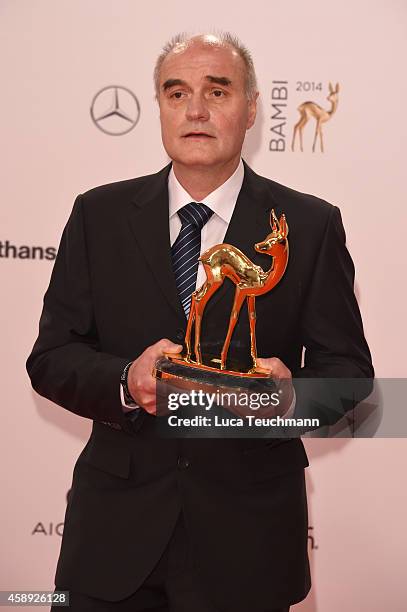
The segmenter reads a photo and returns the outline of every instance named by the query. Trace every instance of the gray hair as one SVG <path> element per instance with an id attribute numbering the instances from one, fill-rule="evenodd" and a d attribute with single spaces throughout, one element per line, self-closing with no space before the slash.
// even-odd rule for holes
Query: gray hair
<path id="1" fill-rule="evenodd" d="M 154 70 L 154 82 L 156 98 L 158 99 L 159 95 L 160 71 L 165 58 L 174 50 L 178 48 L 180 50 L 187 47 L 192 40 L 201 40 L 204 44 L 213 45 L 227 45 L 233 48 L 237 52 L 244 62 L 246 70 L 246 81 L 245 86 L 247 98 L 252 100 L 257 92 L 257 82 L 253 60 L 250 52 L 235 35 L 228 32 L 218 32 L 220 33 L 209 34 L 190 35 L 186 33 L 179 33 L 166 43 L 157 59 Z"/>

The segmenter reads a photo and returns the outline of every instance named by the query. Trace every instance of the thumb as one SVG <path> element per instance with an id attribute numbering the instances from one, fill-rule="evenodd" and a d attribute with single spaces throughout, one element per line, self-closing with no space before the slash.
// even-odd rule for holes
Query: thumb
<path id="1" fill-rule="evenodd" d="M 272 358 L 259 358 L 259 356 L 256 360 L 257 364 L 257 369 L 270 373 L 272 372 L 273 368 L 273 363 L 271 359 Z"/>
<path id="2" fill-rule="evenodd" d="M 257 359 L 256 360 L 258 365 L 265 369 L 267 369 L 271 370 L 272 368 L 272 360 L 269 358 L 263 358 L 257 357 Z"/>
<path id="3" fill-rule="evenodd" d="M 172 348 L 176 346 L 181 346 L 178 344 L 176 344 L 169 339 L 167 338 L 162 338 L 162 339 L 155 343 L 154 347 L 161 350 L 167 350 L 167 348 Z"/>
<path id="4" fill-rule="evenodd" d="M 169 353 L 178 353 L 182 351 L 183 347 L 182 345 L 173 343 L 172 341 L 168 340 L 167 340 L 165 344 L 162 348 L 162 352 L 164 353 L 168 352 Z"/>

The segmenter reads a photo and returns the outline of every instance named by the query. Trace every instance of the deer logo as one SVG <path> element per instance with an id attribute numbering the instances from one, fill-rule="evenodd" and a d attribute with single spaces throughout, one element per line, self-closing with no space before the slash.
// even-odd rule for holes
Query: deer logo
<path id="1" fill-rule="evenodd" d="M 299 133 L 301 153 L 303 150 L 303 143 L 302 132 L 304 127 L 310 118 L 314 118 L 316 122 L 314 139 L 312 148 L 312 152 L 315 152 L 316 142 L 319 134 L 321 152 L 324 152 L 323 146 L 322 125 L 328 121 L 333 115 L 337 109 L 338 101 L 339 85 L 337 82 L 335 90 L 331 83 L 329 83 L 329 95 L 326 99 L 331 103 L 331 107 L 328 111 L 314 102 L 308 101 L 301 104 L 298 108 L 298 110 L 301 116 L 299 120 L 294 126 L 291 150 L 295 151 L 295 143 L 297 132 Z"/>
<path id="2" fill-rule="evenodd" d="M 203 264 L 206 275 L 206 280 L 201 287 L 192 294 L 191 305 L 185 339 L 187 352 L 185 360 L 191 362 L 191 339 L 192 327 L 195 322 L 194 363 L 202 366 L 202 359 L 200 342 L 201 322 L 206 305 L 211 297 L 221 286 L 227 277 L 236 285 L 234 301 L 227 334 L 223 345 L 220 361 L 220 369 L 225 371 L 227 357 L 231 339 L 244 301 L 247 300 L 250 330 L 251 354 L 253 361 L 253 368 L 249 371 L 253 373 L 257 365 L 257 353 L 255 331 L 256 320 L 255 303 L 256 296 L 265 294 L 275 287 L 282 277 L 287 266 L 289 250 L 287 237 L 288 233 L 288 226 L 283 213 L 278 221 L 273 209 L 270 216 L 271 233 L 266 236 L 265 240 L 254 245 L 255 250 L 260 253 L 270 255 L 272 259 L 270 270 L 264 271 L 260 266 L 256 265 L 239 249 L 229 244 L 219 244 L 212 247 L 203 253 L 199 259 Z"/>

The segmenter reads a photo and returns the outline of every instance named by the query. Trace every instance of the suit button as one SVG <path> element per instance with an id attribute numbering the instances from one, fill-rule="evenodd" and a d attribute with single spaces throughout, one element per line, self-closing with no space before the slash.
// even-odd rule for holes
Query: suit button
<path id="1" fill-rule="evenodd" d="M 178 329 L 176 333 L 176 339 L 180 341 L 183 341 L 185 336 L 185 330 L 183 329 Z"/>
<path id="2" fill-rule="evenodd" d="M 184 457 L 179 457 L 177 463 L 179 469 L 187 469 L 190 465 L 190 460 Z"/>

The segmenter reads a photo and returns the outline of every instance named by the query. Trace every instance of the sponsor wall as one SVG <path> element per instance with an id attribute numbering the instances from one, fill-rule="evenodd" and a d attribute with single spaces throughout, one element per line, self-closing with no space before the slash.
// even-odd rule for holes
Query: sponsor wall
<path id="1" fill-rule="evenodd" d="M 24 364 L 36 335 L 41 306 L 61 233 L 76 194 L 100 184 L 153 172 L 168 162 L 161 145 L 157 106 L 154 99 L 151 69 L 163 43 L 178 31 L 225 29 L 237 33 L 253 52 L 261 95 L 258 121 L 246 138 L 245 159 L 259 173 L 304 192 L 314 193 L 340 207 L 357 272 L 356 289 L 378 377 L 401 378 L 406 377 L 405 342 L 404 238 L 405 206 L 404 116 L 407 88 L 404 76 L 407 4 L 396 0 L 331 4 L 257 0 L 239 5 L 227 0 L 223 4 L 210 0 L 194 11 L 186 0 L 138 2 L 131 1 L 3 0 L 1 7 L 2 110 L 0 117 L 3 149 L 0 260 L 2 287 L 2 442 L 1 480 L 2 484 L 0 589 L 52 589 L 73 465 L 88 436 L 92 424 L 35 395 L 26 376 Z M 407 598 L 405 575 L 407 541 L 405 524 L 407 493 L 401 482 L 406 464 L 407 441 L 395 437 L 391 439 L 306 439 L 311 468 L 307 470 L 310 513 L 309 543 L 314 586 L 307 600 L 293 607 L 297 612 L 404 611 Z M 305 121 L 311 104 L 321 105 L 323 152 L 320 137 L 313 146 L 316 120 Z M 378 385 L 384 412 L 402 409 L 402 403 L 387 402 Z"/>

